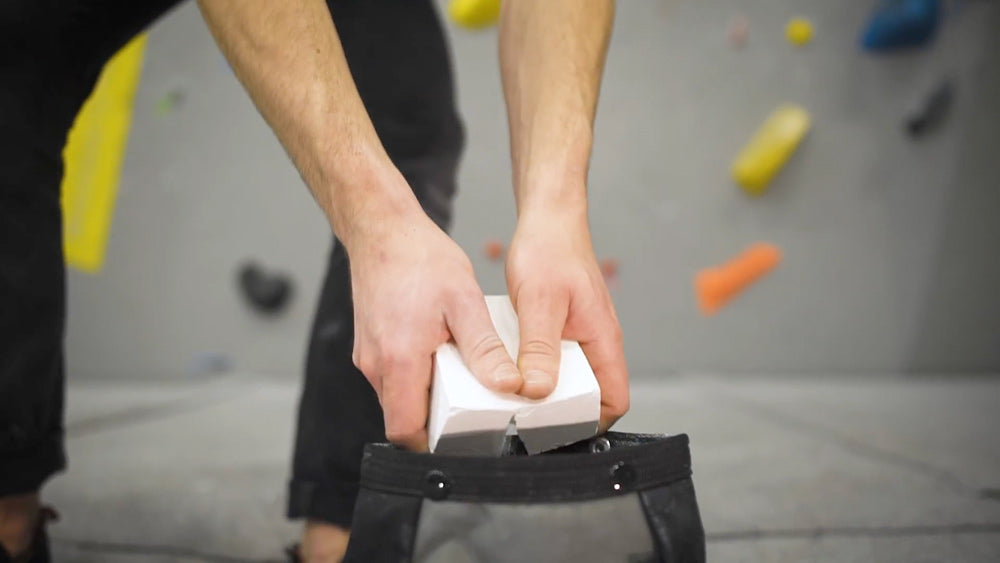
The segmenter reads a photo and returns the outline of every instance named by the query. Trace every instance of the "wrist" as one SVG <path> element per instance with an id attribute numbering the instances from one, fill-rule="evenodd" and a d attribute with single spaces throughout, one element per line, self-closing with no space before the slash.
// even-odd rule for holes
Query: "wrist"
<path id="1" fill-rule="evenodd" d="M 358 169 L 349 180 L 331 183 L 327 190 L 328 204 L 321 202 L 334 232 L 351 255 L 356 253 L 351 251 L 378 244 L 378 240 L 423 213 L 422 208 L 403 177 L 390 163 L 388 167 L 380 166 L 367 169 Z"/>
<path id="2" fill-rule="evenodd" d="M 581 176 L 575 177 L 571 175 L 549 172 L 545 172 L 523 180 L 517 188 L 517 202 L 518 224 L 556 221 L 569 226 L 579 226 L 586 227 L 588 214 L 585 178 Z"/>
<path id="3" fill-rule="evenodd" d="M 539 149 L 528 155 L 518 155 L 513 159 L 514 177 L 514 188 L 519 219 L 536 215 L 578 216 L 585 221 L 587 210 L 587 178 L 589 155 L 589 141 L 582 139 L 583 135 L 570 135 L 575 141 L 551 151 L 552 144 L 540 144 L 551 148 L 548 150 Z"/>
<path id="4" fill-rule="evenodd" d="M 524 240 L 542 241 L 546 244 L 553 244 L 571 241 L 575 244 L 584 241 L 590 241 L 590 232 L 586 213 L 563 206 L 546 207 L 538 206 L 520 215 L 514 235 L 514 239 L 519 241 Z"/>

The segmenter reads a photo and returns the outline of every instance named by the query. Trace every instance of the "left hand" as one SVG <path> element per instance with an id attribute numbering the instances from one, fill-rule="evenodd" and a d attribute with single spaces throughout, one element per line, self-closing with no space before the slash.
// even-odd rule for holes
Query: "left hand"
<path id="1" fill-rule="evenodd" d="M 517 364 L 524 381 L 519 394 L 531 398 L 543 398 L 554 390 L 559 371 L 561 339 L 578 340 L 594 372 L 601 389 L 600 431 L 604 432 L 629 409 L 628 376 L 623 347 L 622 332 L 610 296 L 594 254 L 585 213 L 558 209 L 550 212 L 521 215 L 511 243 L 506 266 L 506 275 L 509 294 L 519 318 L 520 342 Z"/>

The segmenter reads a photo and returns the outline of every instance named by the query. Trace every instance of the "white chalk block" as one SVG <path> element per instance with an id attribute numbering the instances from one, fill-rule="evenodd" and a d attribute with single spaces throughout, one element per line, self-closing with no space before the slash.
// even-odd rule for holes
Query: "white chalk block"
<path id="1" fill-rule="evenodd" d="M 517 395 L 496 393 L 481 385 L 462 360 L 455 344 L 444 344 L 437 350 L 435 357 L 428 428 L 430 450 L 435 453 L 465 455 L 500 455 L 508 425 L 513 422 L 529 453 L 538 453 L 596 435 L 600 412 L 600 390 L 593 372 L 578 343 L 564 340 L 561 344 L 561 360 L 558 382 L 552 394 L 543 400 L 530 400 Z M 496 330 L 512 358 L 516 358 L 519 345 L 518 320 L 508 296 L 486 296 L 486 302 Z"/>

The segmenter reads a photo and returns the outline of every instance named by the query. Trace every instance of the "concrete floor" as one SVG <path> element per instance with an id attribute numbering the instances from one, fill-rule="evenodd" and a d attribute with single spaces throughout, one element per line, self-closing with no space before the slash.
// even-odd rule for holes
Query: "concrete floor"
<path id="1" fill-rule="evenodd" d="M 983 377 L 889 377 L 785 378 L 687 375 L 641 380 L 633 386 L 633 408 L 619 429 L 691 434 L 697 487 L 712 561 L 938 561 L 957 562 L 1000 561 L 1000 379 Z M 58 561 L 112 562 L 281 561 L 281 547 L 295 538 L 297 528 L 281 518 L 298 386 L 281 380 L 236 375 L 200 382 L 138 383 L 87 381 L 69 386 L 67 423 L 71 470 L 48 486 L 45 499 L 61 511 L 64 519 L 51 529 Z"/>

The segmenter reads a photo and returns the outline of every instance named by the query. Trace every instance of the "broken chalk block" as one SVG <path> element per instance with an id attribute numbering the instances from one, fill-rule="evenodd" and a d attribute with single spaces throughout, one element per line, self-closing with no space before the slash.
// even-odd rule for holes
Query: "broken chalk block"
<path id="1" fill-rule="evenodd" d="M 799 106 L 785 105 L 776 109 L 765 121 L 748 144 L 742 150 L 732 165 L 731 171 L 734 181 L 751 195 L 760 195 L 765 191 L 768 185 L 781 169 L 794 152 L 810 128 L 810 117 L 807 111 Z"/>
<path id="2" fill-rule="evenodd" d="M 460 26 L 469 29 L 482 29 L 493 25 L 498 21 L 500 10 L 500 0 L 451 0 L 448 7 L 448 14 L 453 21 Z"/>
<path id="3" fill-rule="evenodd" d="M 812 40 L 814 32 L 813 27 L 809 20 L 800 17 L 792 18 L 787 24 L 785 30 L 786 39 L 792 44 L 796 46 L 802 46 L 808 43 Z"/>
<path id="4" fill-rule="evenodd" d="M 593 372 L 578 343 L 564 340 L 561 345 L 560 369 L 556 387 L 546 399 L 532 400 L 512 394 L 497 393 L 484 387 L 465 365 L 455 345 L 450 342 L 439 347 L 435 354 L 428 428 L 429 449 L 436 454 L 498 456 L 502 451 L 508 426 L 513 422 L 518 435 L 529 453 L 534 454 L 591 437 L 596 434 L 600 411 L 600 390 Z M 516 359 L 519 343 L 518 319 L 508 296 L 486 296 L 486 304 L 495 327 L 508 353 Z"/>
<path id="5" fill-rule="evenodd" d="M 905 128 L 910 137 L 919 137 L 940 125 L 945 119 L 952 104 L 954 88 L 952 80 L 944 80 L 935 87 L 918 108 L 907 117 L 905 123 Z"/>
<path id="6" fill-rule="evenodd" d="M 932 39 L 939 25 L 942 10 L 940 0 L 887 0 L 880 3 L 873 12 L 860 39 L 861 47 L 869 51 L 886 51 L 902 48 L 923 46 Z"/>
<path id="7" fill-rule="evenodd" d="M 711 315 L 765 274 L 777 266 L 781 259 L 781 252 L 776 246 L 765 243 L 757 243 L 730 261 L 722 265 L 700 271 L 695 278 L 694 283 L 697 300 L 703 315 Z"/>

